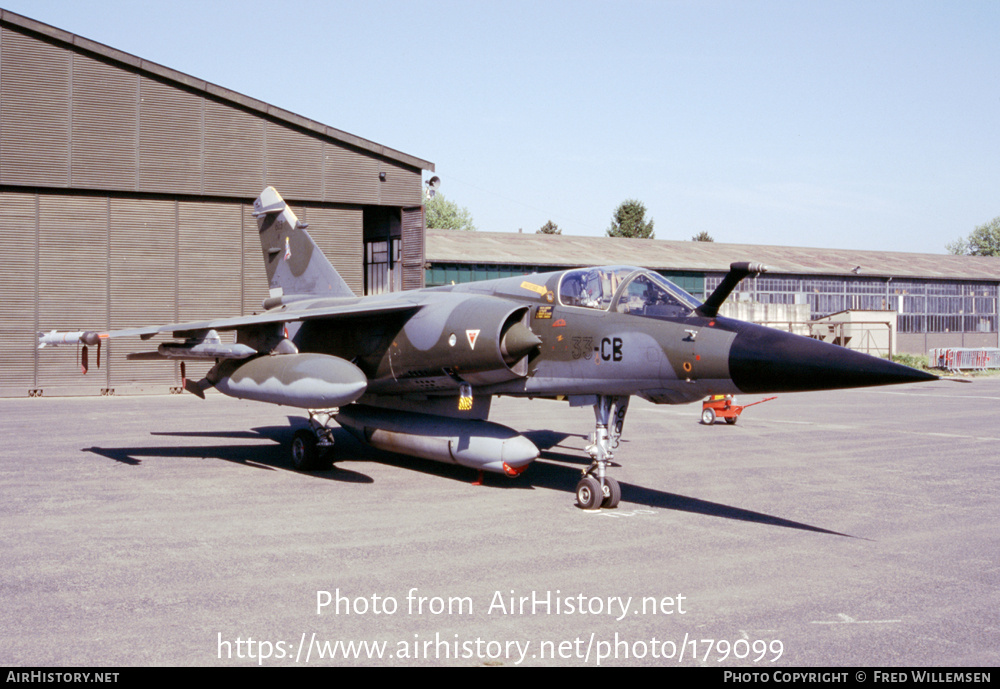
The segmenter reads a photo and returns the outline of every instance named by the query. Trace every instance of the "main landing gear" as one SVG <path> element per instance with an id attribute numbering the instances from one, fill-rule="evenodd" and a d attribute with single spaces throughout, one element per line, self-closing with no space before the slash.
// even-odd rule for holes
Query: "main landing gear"
<path id="1" fill-rule="evenodd" d="M 333 448 L 334 442 L 333 434 L 330 425 L 339 409 L 329 409 L 325 410 L 308 410 L 310 429 L 300 429 L 294 433 L 291 448 L 292 467 L 298 471 L 315 471 L 328 470 L 332 468 L 334 460 Z"/>
<path id="2" fill-rule="evenodd" d="M 577 502 L 582 509 L 593 510 L 603 508 L 611 509 L 618 506 L 621 496 L 620 486 L 615 479 L 607 475 L 606 468 L 621 466 L 613 461 L 615 451 L 618 447 L 623 424 L 629 401 L 629 396 L 609 396 L 599 395 L 594 408 L 596 422 L 591 444 L 586 449 L 594 462 L 583 472 L 583 477 L 576 486 Z"/>

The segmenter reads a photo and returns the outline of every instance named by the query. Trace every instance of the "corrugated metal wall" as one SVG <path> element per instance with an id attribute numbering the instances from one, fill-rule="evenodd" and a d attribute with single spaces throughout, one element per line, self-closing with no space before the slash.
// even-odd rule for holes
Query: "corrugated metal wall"
<path id="1" fill-rule="evenodd" d="M 362 209 L 337 209 L 317 207 L 294 208 L 298 216 L 309 225 L 307 230 L 324 253 L 354 292 L 359 295 L 364 293 L 363 276 L 363 266 L 364 252 L 362 233 L 358 233 L 358 228 L 362 228 Z M 344 241 L 343 236 L 350 234 L 352 241 Z"/>
<path id="2" fill-rule="evenodd" d="M 140 119 L 138 150 L 139 188 L 146 189 L 167 188 L 178 194 L 200 194 L 204 186 L 205 154 L 205 100 L 194 95 L 149 78 L 139 78 Z"/>
<path id="3" fill-rule="evenodd" d="M 70 187 L 89 189 L 136 189 L 138 185 L 137 165 L 138 111 L 139 97 L 137 76 L 79 55 L 72 55 L 71 76 Z M 0 180 L 3 169 L 0 165 Z"/>
<path id="4" fill-rule="evenodd" d="M 242 314 L 242 284 L 243 264 L 242 245 L 243 241 L 242 220 L 246 207 L 241 204 L 230 204 L 182 201 L 177 204 L 178 223 L 177 322 L 183 322 L 216 317 L 220 314 Z M 192 362 L 186 363 L 188 377 L 197 380 L 203 377 L 211 366 L 210 362 Z"/>
<path id="5" fill-rule="evenodd" d="M 151 324 L 177 322 L 177 202 L 111 198 L 109 202 L 108 241 L 109 327 L 120 328 L 140 327 Z M 135 338 L 128 340 L 117 340 L 109 345 L 108 365 L 109 387 L 117 389 L 166 382 L 173 378 L 173 366 L 169 364 L 125 361 L 125 355 L 131 351 L 149 351 L 151 347 Z"/>
<path id="6" fill-rule="evenodd" d="M 96 351 L 90 350 L 90 373 L 84 377 L 71 347 L 36 349 L 36 331 L 121 328 L 259 312 L 268 291 L 256 224 L 250 213 L 252 201 L 267 185 L 275 186 L 309 226 L 310 233 L 353 290 L 363 293 L 363 205 L 420 206 L 421 169 L 372 152 L 379 149 L 346 135 L 335 140 L 244 105 L 248 99 L 214 96 L 221 90 L 185 86 L 160 69 L 140 69 L 140 63 L 85 51 L 51 35 L 33 34 L 26 21 L 0 25 L 0 221 L 0 396 L 22 396 L 41 389 L 47 394 L 96 394 L 103 390 L 164 392 L 179 384 L 179 366 L 172 362 L 127 362 L 126 352 L 155 350 L 155 343 L 117 341 L 102 351 L 101 370 L 96 370 Z M 422 212 L 419 229 L 410 222 L 410 256 L 423 255 Z M 210 364 L 187 362 L 188 378 L 201 377 Z"/>
<path id="7" fill-rule="evenodd" d="M 257 113 L 101 59 L 69 50 L 4 26 L 0 31 L 0 184 L 213 196 L 253 198 L 267 185 L 275 186 L 288 200 L 403 206 L 421 205 L 421 170 L 302 130 L 285 123 L 267 120 Z"/>
<path id="8" fill-rule="evenodd" d="M 70 182 L 69 150 L 70 134 L 70 54 L 56 47 L 5 29 L 0 32 L 0 181 L 6 184 L 68 186 Z"/>
<path id="9" fill-rule="evenodd" d="M 46 330 L 53 328 L 83 329 L 83 324 L 95 323 L 107 328 L 109 295 L 108 262 L 109 200 L 105 198 L 70 196 L 41 196 L 37 197 L 37 280 L 36 309 L 33 321 Z M 78 385 L 82 382 L 76 365 L 65 356 L 65 348 L 60 356 L 52 348 L 38 352 L 38 369 L 35 373 L 35 387 L 40 388 Z M 95 375 L 89 386 L 97 385 L 106 375 Z"/>
<path id="10" fill-rule="evenodd" d="M 38 197 L 32 194 L 4 194 L 0 199 L 4 209 L 0 216 L 0 256 L 4 257 L 0 271 L 0 386 L 9 387 L 15 394 L 24 395 L 35 386 L 35 371 L 34 367 L 36 316 L 36 287 L 38 258 L 36 237 L 39 230 L 37 212 Z"/>

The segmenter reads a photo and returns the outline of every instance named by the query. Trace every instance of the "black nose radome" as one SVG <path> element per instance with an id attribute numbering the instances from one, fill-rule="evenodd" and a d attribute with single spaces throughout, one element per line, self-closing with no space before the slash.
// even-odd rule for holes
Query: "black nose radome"
<path id="1" fill-rule="evenodd" d="M 738 388 L 747 393 L 808 391 L 886 385 L 937 380 L 937 376 L 886 360 L 813 339 L 753 324 L 730 321 L 737 335 L 731 347 L 729 362 L 731 377 Z"/>

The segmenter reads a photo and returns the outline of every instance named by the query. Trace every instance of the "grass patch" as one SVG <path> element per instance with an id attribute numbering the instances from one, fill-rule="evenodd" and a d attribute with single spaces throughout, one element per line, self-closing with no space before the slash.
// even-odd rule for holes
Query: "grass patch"
<path id="1" fill-rule="evenodd" d="M 892 361 L 915 369 L 928 371 L 931 370 L 928 364 L 928 355 L 908 354 L 903 354 L 896 354 L 891 357 Z"/>

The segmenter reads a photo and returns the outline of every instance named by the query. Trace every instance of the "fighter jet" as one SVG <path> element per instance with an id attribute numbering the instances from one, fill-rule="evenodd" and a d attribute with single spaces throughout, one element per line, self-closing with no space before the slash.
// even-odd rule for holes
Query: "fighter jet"
<path id="1" fill-rule="evenodd" d="M 182 360 L 215 360 L 204 380 L 183 382 L 185 389 L 201 397 L 211 387 L 229 396 L 307 409 L 310 427 L 293 434 L 291 462 L 298 471 L 325 470 L 334 462 L 332 425 L 339 424 L 362 442 L 384 450 L 517 477 L 540 455 L 537 446 L 514 430 L 488 420 L 492 398 L 499 395 L 564 400 L 572 406 L 593 406 L 595 423 L 587 451 L 591 459 L 576 488 L 577 503 L 584 509 L 615 508 L 621 497 L 620 485 L 607 471 L 613 467 L 630 398 L 636 395 L 657 404 L 685 404 L 716 394 L 795 392 L 928 381 L 936 376 L 827 343 L 718 315 L 719 307 L 743 277 L 766 270 L 760 264 L 735 262 L 719 287 L 702 303 L 657 273 L 632 266 L 593 267 L 363 297 L 353 293 L 276 190 L 268 186 L 253 204 L 271 293 L 261 314 L 123 330 L 39 333 L 39 346 L 74 344 L 98 348 L 104 340 L 128 336 L 173 336 L 154 351 L 130 354 L 129 359 L 172 360 Z"/>

